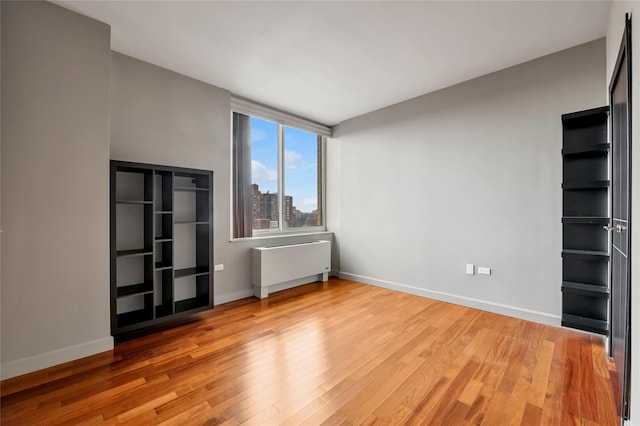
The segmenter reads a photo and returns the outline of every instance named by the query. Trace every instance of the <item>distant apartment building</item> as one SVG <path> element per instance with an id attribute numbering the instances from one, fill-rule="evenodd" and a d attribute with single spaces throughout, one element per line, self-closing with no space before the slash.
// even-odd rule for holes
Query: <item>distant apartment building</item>
<path id="1" fill-rule="evenodd" d="M 254 230 L 267 229 L 273 229 L 279 227 L 278 219 L 279 215 L 278 197 L 277 193 L 262 193 L 259 189 L 258 184 L 252 184 L 251 196 L 252 198 L 252 222 Z M 317 210 L 310 213 L 303 213 L 294 206 L 293 196 L 284 196 L 283 218 L 287 227 L 317 226 L 321 224 L 321 217 Z"/>

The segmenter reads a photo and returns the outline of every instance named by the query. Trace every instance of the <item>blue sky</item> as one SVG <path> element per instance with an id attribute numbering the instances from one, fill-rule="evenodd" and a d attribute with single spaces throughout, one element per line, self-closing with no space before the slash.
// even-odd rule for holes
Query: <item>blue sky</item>
<path id="1" fill-rule="evenodd" d="M 312 133 L 289 127 L 285 127 L 284 137 L 285 147 L 285 195 L 293 196 L 293 204 L 300 210 L 304 212 L 311 212 L 317 208 L 317 135 Z M 261 192 L 277 192 L 277 124 L 251 116 L 252 175 L 252 183 L 258 183 Z"/>

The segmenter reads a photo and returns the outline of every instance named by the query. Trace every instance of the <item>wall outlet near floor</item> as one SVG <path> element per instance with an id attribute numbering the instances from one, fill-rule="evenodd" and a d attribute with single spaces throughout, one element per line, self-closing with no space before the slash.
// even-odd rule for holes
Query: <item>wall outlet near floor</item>
<path id="1" fill-rule="evenodd" d="M 220 271 L 224 270 L 224 264 L 218 264 L 214 265 L 214 271 Z"/>
<path id="2" fill-rule="evenodd" d="M 478 274 L 487 275 L 491 275 L 491 268 L 485 267 L 478 267 Z"/>
<path id="3" fill-rule="evenodd" d="M 474 264 L 466 264 L 466 274 L 470 275 L 474 275 L 475 273 L 475 268 Z"/>

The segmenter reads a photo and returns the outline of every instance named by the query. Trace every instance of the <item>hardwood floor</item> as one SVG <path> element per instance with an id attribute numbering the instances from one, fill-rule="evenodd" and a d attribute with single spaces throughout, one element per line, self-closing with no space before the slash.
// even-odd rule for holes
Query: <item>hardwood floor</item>
<path id="1" fill-rule="evenodd" d="M 114 350 L 1 382 L 1 420 L 2 425 L 65 424 L 195 424 L 314 425 L 318 424 L 549 425 L 618 425 L 611 383 L 613 365 L 607 359 L 601 338 L 334 278 L 327 283 L 316 283 L 278 293 L 265 300 L 247 299 L 219 306 L 201 315 L 199 321 L 120 344 Z"/>

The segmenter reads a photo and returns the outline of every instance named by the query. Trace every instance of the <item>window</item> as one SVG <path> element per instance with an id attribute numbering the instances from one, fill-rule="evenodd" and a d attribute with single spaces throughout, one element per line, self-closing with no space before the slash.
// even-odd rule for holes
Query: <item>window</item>
<path id="1" fill-rule="evenodd" d="M 325 137 L 315 132 L 289 125 L 278 120 L 268 119 L 233 111 L 233 132 L 234 238 L 248 237 L 277 232 L 298 232 L 324 228 L 323 195 L 324 178 L 323 165 Z"/>

